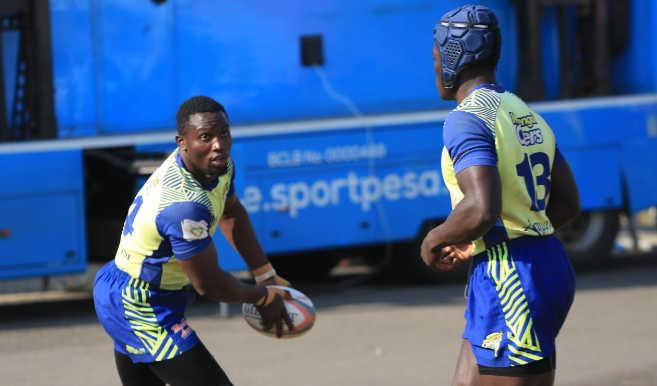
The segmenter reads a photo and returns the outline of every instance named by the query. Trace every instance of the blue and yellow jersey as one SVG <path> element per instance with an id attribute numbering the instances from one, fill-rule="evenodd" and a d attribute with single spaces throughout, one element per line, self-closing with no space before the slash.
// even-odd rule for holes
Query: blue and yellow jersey
<path id="1" fill-rule="evenodd" d="M 554 163 L 562 161 L 563 157 L 557 147 L 553 132 L 544 119 L 528 107 L 521 99 L 497 85 L 484 84 L 475 88 L 446 118 L 443 131 L 444 147 L 441 160 L 443 177 L 452 199 L 453 208 L 465 197 L 457 185 L 456 175 L 462 170 L 473 165 L 487 165 L 497 167 L 502 181 L 502 215 L 492 229 L 480 239 L 474 241 L 473 256 L 499 243 L 525 235 L 540 236 L 553 233 L 554 229 L 545 212 L 549 197 L 551 169 Z"/>
<path id="2" fill-rule="evenodd" d="M 119 247 L 115 259 L 116 265 L 122 270 L 134 277 L 166 290 L 178 290 L 185 286 L 189 280 L 177 261 L 191 258 L 204 250 L 211 242 L 219 219 L 223 213 L 226 199 L 234 193 L 233 181 L 235 172 L 232 158 L 228 160 L 226 173 L 215 182 L 210 184 L 199 182 L 185 167 L 176 149 L 167 159 L 150 177 L 138 193 L 130 208 L 124 226 Z"/>

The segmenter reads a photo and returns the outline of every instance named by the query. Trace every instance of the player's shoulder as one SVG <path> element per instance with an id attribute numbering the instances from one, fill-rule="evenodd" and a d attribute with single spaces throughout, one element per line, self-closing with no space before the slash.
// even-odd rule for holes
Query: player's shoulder
<path id="1" fill-rule="evenodd" d="M 501 103 L 502 97 L 506 92 L 503 88 L 490 85 L 482 85 L 472 90 L 466 98 L 458 105 L 454 111 L 463 111 L 472 113 L 476 115 L 489 111 L 496 111 Z"/>

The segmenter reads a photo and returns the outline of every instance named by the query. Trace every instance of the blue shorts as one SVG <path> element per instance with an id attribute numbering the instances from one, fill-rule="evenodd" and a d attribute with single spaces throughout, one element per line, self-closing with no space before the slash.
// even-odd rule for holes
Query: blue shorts
<path id="1" fill-rule="evenodd" d="M 466 325 L 463 337 L 469 340 L 478 364 L 490 367 L 508 367 L 526 364 L 548 357 L 555 351 L 555 340 L 573 302 L 575 289 L 575 274 L 560 241 L 551 236 L 524 236 L 492 247 L 475 257 L 473 270 L 469 283 L 467 308 L 465 313 Z"/>
<path id="2" fill-rule="evenodd" d="M 188 326 L 184 313 L 186 306 L 195 299 L 194 295 L 186 291 L 167 291 L 151 286 L 146 282 L 132 277 L 127 273 L 121 270 L 111 260 L 98 273 L 95 280 L 93 293 L 96 312 L 101 323 L 114 342 L 115 350 L 129 356 L 133 362 L 152 362 L 170 359 L 192 348 L 200 340 L 195 332 Z"/>

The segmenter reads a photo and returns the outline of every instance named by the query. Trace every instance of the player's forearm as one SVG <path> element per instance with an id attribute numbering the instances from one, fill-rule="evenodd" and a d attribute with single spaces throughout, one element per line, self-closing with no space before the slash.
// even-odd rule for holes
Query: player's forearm
<path id="1" fill-rule="evenodd" d="M 247 212 L 241 204 L 238 202 L 230 208 L 232 209 L 223 215 L 219 222 L 219 228 L 224 236 L 240 255 L 248 266 L 252 271 L 268 263 L 269 262 L 257 239 L 251 222 Z"/>
<path id="2" fill-rule="evenodd" d="M 265 292 L 262 287 L 255 286 L 244 283 L 227 272 L 223 271 L 215 279 L 207 283 L 202 282 L 192 283 L 197 291 L 200 295 L 220 302 L 229 303 L 255 303 L 264 296 Z"/>

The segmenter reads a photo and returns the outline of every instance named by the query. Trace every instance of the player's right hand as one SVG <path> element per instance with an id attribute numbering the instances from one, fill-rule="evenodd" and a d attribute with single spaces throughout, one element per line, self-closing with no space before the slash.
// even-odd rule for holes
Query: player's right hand
<path id="1" fill-rule="evenodd" d="M 264 331 L 269 331 L 275 324 L 277 338 L 281 337 L 283 333 L 283 320 L 288 327 L 289 331 L 294 331 L 294 326 L 285 306 L 283 299 L 293 300 L 289 291 L 279 288 L 265 287 L 268 293 L 255 303 L 254 304 L 257 308 L 262 318 L 261 323 Z"/>

